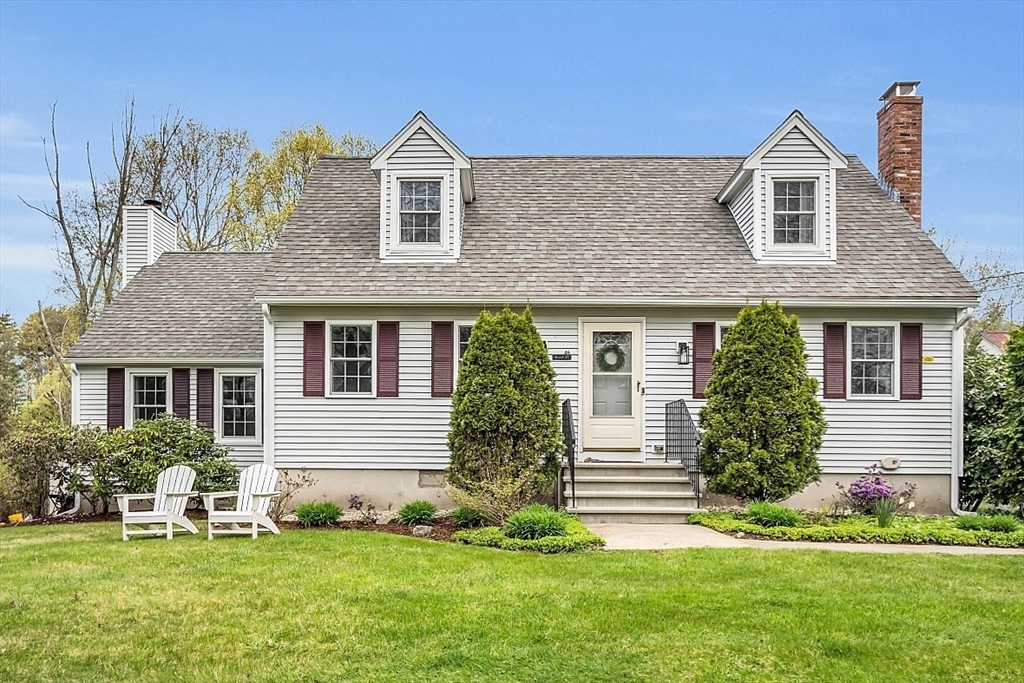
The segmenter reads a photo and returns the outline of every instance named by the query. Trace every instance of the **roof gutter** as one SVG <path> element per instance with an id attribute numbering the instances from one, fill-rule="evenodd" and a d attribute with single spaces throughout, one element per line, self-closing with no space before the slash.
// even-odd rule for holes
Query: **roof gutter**
<path id="1" fill-rule="evenodd" d="M 73 362 L 78 366 L 139 366 L 148 367 L 168 365 L 174 365 L 196 367 L 221 366 L 248 366 L 261 365 L 263 361 L 262 357 L 244 358 L 235 357 L 231 358 L 187 358 L 183 357 L 167 358 L 141 358 L 137 357 L 123 358 L 101 357 L 77 357 L 73 359 L 65 359 L 69 362 Z"/>
<path id="2" fill-rule="evenodd" d="M 968 308 L 977 304 L 977 299 L 947 299 L 913 298 L 872 299 L 807 298 L 803 299 L 753 296 L 733 297 L 666 297 L 662 298 L 606 297 L 536 297 L 520 295 L 509 297 L 495 295 L 487 297 L 460 297 L 438 296 L 419 297 L 399 296 L 339 296 L 327 297 L 305 296 L 272 296 L 256 297 L 256 301 L 265 305 L 312 306 L 337 305 L 353 306 L 396 305 L 412 306 L 441 305 L 483 306 L 500 304 L 563 307 L 623 306 L 634 307 L 694 307 L 698 308 L 744 306 L 763 298 L 770 301 L 777 300 L 785 306 L 860 308 L 900 307 L 935 308 Z"/>

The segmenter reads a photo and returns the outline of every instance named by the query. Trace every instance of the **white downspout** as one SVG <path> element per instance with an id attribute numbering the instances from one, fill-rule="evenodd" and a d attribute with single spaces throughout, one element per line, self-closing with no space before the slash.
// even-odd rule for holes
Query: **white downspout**
<path id="1" fill-rule="evenodd" d="M 950 504 L 953 514 L 958 515 L 971 514 L 959 508 L 959 478 L 963 475 L 964 457 L 964 406 L 963 402 L 964 384 L 964 327 L 971 318 L 974 309 L 959 309 L 952 333 L 952 361 L 953 365 L 952 390 L 952 440 L 951 495 Z"/>
<path id="2" fill-rule="evenodd" d="M 274 426 L 275 406 L 275 336 L 274 320 L 268 303 L 263 303 L 262 310 L 264 319 L 263 332 L 263 428 L 264 464 L 271 467 L 275 467 L 275 430 Z"/>

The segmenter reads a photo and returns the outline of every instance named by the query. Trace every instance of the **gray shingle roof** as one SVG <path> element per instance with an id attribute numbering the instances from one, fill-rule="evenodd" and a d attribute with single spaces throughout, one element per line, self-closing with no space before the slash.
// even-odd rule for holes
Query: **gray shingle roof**
<path id="1" fill-rule="evenodd" d="M 262 359 L 262 308 L 253 298 L 254 288 L 270 258 L 268 253 L 165 253 L 152 265 L 145 267 L 111 303 L 71 350 L 67 360 L 110 359 L 168 360 Z"/>
<path id="2" fill-rule="evenodd" d="M 598 297 L 683 299 L 688 298 L 870 299 L 975 299 L 977 294 L 945 256 L 899 206 L 888 199 L 864 165 L 853 156 L 848 170 L 837 171 L 838 255 L 836 264 L 782 265 L 755 262 L 729 211 L 713 199 L 743 159 L 738 157 L 477 157 L 472 160 L 478 198 L 466 207 L 461 256 L 456 263 L 381 263 L 379 259 L 379 183 L 364 159 L 326 157 L 317 165 L 256 292 L 257 297 L 399 297 L 413 304 L 418 299 L 486 298 L 495 303 L 532 299 Z"/>

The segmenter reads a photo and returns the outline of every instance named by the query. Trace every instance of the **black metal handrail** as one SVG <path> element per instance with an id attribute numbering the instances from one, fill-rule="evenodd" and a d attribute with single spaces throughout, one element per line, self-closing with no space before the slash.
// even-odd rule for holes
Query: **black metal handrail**
<path id="1" fill-rule="evenodd" d="M 666 440 L 665 449 L 665 463 L 679 461 L 686 469 L 696 494 L 698 508 L 700 504 L 699 440 L 699 433 L 686 404 L 682 398 L 668 403 L 665 407 Z"/>
<path id="2" fill-rule="evenodd" d="M 562 429 L 566 450 L 566 458 L 570 477 L 571 507 L 575 508 L 575 450 L 576 440 L 574 426 L 573 416 L 570 399 L 565 399 L 562 404 Z M 564 486 L 564 482 L 560 481 L 558 485 L 560 488 Z"/>

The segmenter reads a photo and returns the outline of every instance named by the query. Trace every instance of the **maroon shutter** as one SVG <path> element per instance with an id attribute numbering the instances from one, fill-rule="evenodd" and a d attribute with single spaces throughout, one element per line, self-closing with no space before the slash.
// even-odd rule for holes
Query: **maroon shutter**
<path id="1" fill-rule="evenodd" d="M 704 398 L 706 386 L 712 374 L 712 360 L 715 350 L 715 323 L 698 323 L 694 322 L 692 326 L 693 342 L 693 373 L 692 394 L 694 398 Z"/>
<path id="2" fill-rule="evenodd" d="M 377 397 L 399 397 L 399 322 L 378 322 L 377 354 Z"/>
<path id="3" fill-rule="evenodd" d="M 846 323 L 823 323 L 823 354 L 824 358 L 823 379 L 823 397 L 827 399 L 842 399 L 846 397 Z"/>
<path id="4" fill-rule="evenodd" d="M 306 321 L 303 327 L 303 396 L 325 396 L 325 323 L 321 321 Z"/>
<path id="5" fill-rule="evenodd" d="M 432 355 L 431 388 L 433 397 L 450 397 L 453 389 L 454 353 L 454 322 L 432 322 Z"/>
<path id="6" fill-rule="evenodd" d="M 107 429 L 112 430 L 124 426 L 125 420 L 125 368 L 108 368 L 107 373 Z"/>
<path id="7" fill-rule="evenodd" d="M 178 417 L 184 419 L 191 419 L 190 397 L 191 381 L 189 368 L 174 368 L 172 371 L 172 406 L 173 414 Z"/>
<path id="8" fill-rule="evenodd" d="M 214 373 L 213 369 L 196 369 L 196 385 L 197 401 L 196 420 L 198 424 L 206 426 L 212 429 L 214 422 Z"/>
<path id="9" fill-rule="evenodd" d="M 905 323 L 901 325 L 900 342 L 900 399 L 922 399 L 922 355 L 923 327 L 921 323 Z"/>

